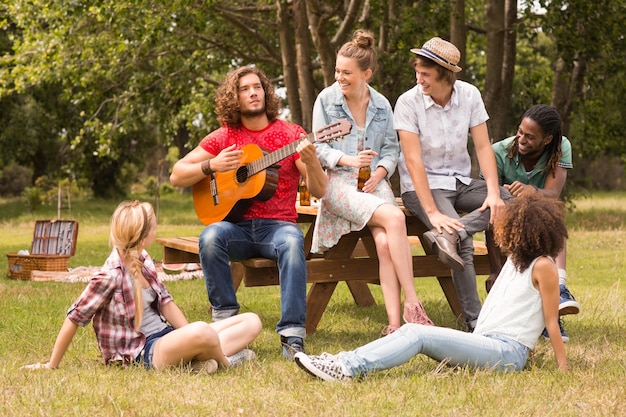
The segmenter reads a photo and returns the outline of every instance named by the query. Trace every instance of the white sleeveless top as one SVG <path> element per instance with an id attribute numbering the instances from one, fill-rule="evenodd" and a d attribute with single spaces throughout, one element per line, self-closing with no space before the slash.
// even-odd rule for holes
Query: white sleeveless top
<path id="1" fill-rule="evenodd" d="M 500 335 L 508 337 L 532 349 L 536 343 L 545 326 L 541 296 L 538 290 L 532 284 L 532 270 L 538 258 L 534 260 L 525 272 L 519 272 L 509 257 L 504 265 L 494 285 L 488 295 L 480 312 L 474 333 L 484 335 Z"/>

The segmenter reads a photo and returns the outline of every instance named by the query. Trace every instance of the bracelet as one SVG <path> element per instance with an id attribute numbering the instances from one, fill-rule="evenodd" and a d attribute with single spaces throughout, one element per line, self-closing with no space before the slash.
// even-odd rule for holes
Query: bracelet
<path id="1" fill-rule="evenodd" d="M 201 167 L 202 171 L 205 176 L 211 176 L 213 172 L 213 171 L 210 166 L 210 159 L 209 159 L 202 162 Z"/>

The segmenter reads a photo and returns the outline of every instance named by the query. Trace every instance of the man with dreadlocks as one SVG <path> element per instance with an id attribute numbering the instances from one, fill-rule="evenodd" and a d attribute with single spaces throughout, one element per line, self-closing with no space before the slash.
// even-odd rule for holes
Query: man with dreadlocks
<path id="1" fill-rule="evenodd" d="M 494 151 L 497 163 L 499 181 L 515 198 L 525 192 L 531 191 L 556 198 L 560 197 L 564 188 L 567 176 L 567 170 L 573 167 L 570 141 L 561 132 L 561 121 L 558 111 L 553 107 L 541 104 L 532 107 L 526 111 L 518 128 L 516 136 L 508 138 L 493 144 Z M 580 305 L 571 294 L 566 285 L 566 250 L 564 246 L 555 259 L 558 269 L 560 289 L 560 296 L 559 315 L 563 315 L 580 313 Z M 570 340 L 563 328 L 562 321 L 559 320 L 561 334 L 564 341 Z"/>

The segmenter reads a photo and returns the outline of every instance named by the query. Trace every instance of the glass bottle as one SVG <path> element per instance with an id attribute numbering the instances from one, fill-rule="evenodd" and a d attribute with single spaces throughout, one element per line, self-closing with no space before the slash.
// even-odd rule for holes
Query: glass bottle
<path id="1" fill-rule="evenodd" d="M 361 192 L 363 191 L 363 188 L 365 184 L 369 179 L 371 175 L 371 168 L 368 164 L 368 166 L 360 167 L 358 172 L 357 185 L 357 190 Z M 371 148 L 366 148 L 367 151 Z"/>
<path id="2" fill-rule="evenodd" d="M 310 192 L 307 187 L 305 181 L 303 177 L 300 178 L 299 189 L 299 196 L 300 206 L 309 206 L 311 205 L 310 196 Z"/>
<path id="3" fill-rule="evenodd" d="M 357 185 L 357 190 L 362 192 L 365 184 L 370 177 L 371 175 L 371 170 L 370 166 L 367 166 L 359 168 L 358 174 Z"/>

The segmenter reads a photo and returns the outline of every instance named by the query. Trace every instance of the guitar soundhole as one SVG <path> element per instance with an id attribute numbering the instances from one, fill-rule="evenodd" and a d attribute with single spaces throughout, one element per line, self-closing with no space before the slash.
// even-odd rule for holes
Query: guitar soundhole
<path id="1" fill-rule="evenodd" d="M 238 183 L 244 183 L 248 178 L 248 169 L 247 164 L 243 166 L 239 167 L 236 172 L 236 179 Z"/>

